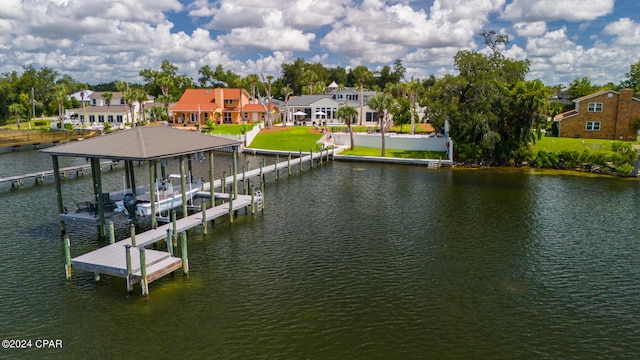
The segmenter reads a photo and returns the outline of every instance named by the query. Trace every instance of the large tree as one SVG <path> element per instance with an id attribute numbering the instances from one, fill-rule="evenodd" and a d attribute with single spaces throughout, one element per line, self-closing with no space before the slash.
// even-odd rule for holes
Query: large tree
<path id="1" fill-rule="evenodd" d="M 345 104 L 339 107 L 336 113 L 336 115 L 338 118 L 343 120 L 348 127 L 349 132 L 350 136 L 350 149 L 353 151 L 355 147 L 352 126 L 353 120 L 358 114 L 357 110 L 353 107 Z"/>
<path id="2" fill-rule="evenodd" d="M 487 47 L 493 52 L 487 55 L 472 51 L 460 51 L 455 55 L 454 64 L 459 73 L 457 76 L 448 75 L 437 81 L 430 90 L 426 103 L 431 121 L 437 127 L 443 128 L 446 120 L 450 122 L 450 135 L 456 143 L 457 156 L 464 160 L 475 161 L 484 159 L 505 162 L 520 160 L 529 142 L 534 140 L 535 130 L 540 124 L 539 119 L 545 108 L 548 93 L 541 82 L 524 80 L 529 68 L 529 60 L 519 61 L 506 58 L 499 51 L 508 41 L 507 36 L 499 36 L 492 32 L 483 33 Z"/>
<path id="3" fill-rule="evenodd" d="M 393 99 L 389 95 L 382 93 L 378 93 L 368 100 L 368 105 L 377 112 L 380 127 L 381 139 L 381 156 L 384 157 L 386 153 L 385 140 L 385 128 L 390 124 L 387 124 L 387 114 L 394 104 Z"/>

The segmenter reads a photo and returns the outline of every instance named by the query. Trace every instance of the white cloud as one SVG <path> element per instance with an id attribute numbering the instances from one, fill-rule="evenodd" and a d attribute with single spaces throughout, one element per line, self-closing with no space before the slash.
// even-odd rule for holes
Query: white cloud
<path id="1" fill-rule="evenodd" d="M 506 19 L 516 22 L 549 21 L 561 20 L 574 21 L 593 20 L 611 13 L 614 8 L 614 0 L 601 0 L 595 1 L 573 0 L 563 0 L 560 2 L 557 0 L 539 0 L 535 1 L 529 0 L 512 0 L 514 1 L 506 6 L 502 16 Z"/>
<path id="2" fill-rule="evenodd" d="M 522 37 L 534 37 L 543 35 L 547 31 L 547 27 L 545 22 L 539 21 L 528 23 L 524 22 L 514 23 L 513 27 L 517 34 Z"/>
<path id="3" fill-rule="evenodd" d="M 620 45 L 629 46 L 634 46 L 640 45 L 640 25 L 634 21 L 628 18 L 623 18 L 619 20 L 609 24 L 605 27 L 604 31 L 606 34 L 615 35 L 616 37 L 615 42 Z"/>

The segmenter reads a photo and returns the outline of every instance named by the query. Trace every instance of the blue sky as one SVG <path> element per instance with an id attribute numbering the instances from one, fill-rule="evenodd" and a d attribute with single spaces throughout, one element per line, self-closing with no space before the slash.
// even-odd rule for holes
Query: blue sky
<path id="1" fill-rule="evenodd" d="M 511 42 L 501 51 L 508 57 L 531 60 L 530 79 L 542 79 L 547 85 L 566 84 L 576 78 L 588 76 L 597 84 L 620 83 L 632 64 L 640 61 L 640 3 L 636 0 L 445 0 L 420 1 L 400 0 L 194 0 L 102 0 L 99 5 L 85 0 L 4 0 L 0 12 L 0 72 L 20 71 L 24 65 L 46 66 L 85 82 L 93 84 L 115 80 L 140 81 L 138 71 L 146 68 L 157 69 L 164 58 L 178 66 L 179 72 L 197 78 L 197 70 L 206 64 L 212 67 L 219 65 L 243 76 L 252 73 L 279 76 L 282 63 L 291 62 L 300 57 L 307 61 L 348 68 L 363 64 L 374 70 L 399 58 L 407 69 L 407 77 L 424 78 L 434 74 L 439 77 L 454 72 L 452 59 L 458 50 L 486 51 L 478 34 L 485 29 L 507 34 Z"/>

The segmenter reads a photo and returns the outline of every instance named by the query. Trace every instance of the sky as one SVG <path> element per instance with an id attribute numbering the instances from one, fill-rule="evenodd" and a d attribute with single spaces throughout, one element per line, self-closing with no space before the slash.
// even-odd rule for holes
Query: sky
<path id="1" fill-rule="evenodd" d="M 509 44 L 501 50 L 505 56 L 519 60 L 528 59 L 531 63 L 528 79 L 540 79 L 547 85 L 568 84 L 574 79 L 588 76 L 594 84 L 618 83 L 623 80 L 631 65 L 640 61 L 640 2 L 635 0 L 299 0 L 102 0 L 97 2 L 84 0 L 3 0 L 0 9 L 0 73 L 15 71 L 21 73 L 24 66 L 48 67 L 82 82 L 94 84 L 119 80 L 142 82 L 138 72 L 143 69 L 159 70 L 162 61 L 167 60 L 179 68 L 178 72 L 198 80 L 197 70 L 206 65 L 219 66 L 243 76 L 253 73 L 280 77 L 282 64 L 301 58 L 308 62 L 349 69 L 362 64 L 374 71 L 400 58 L 406 70 L 405 79 L 423 79 L 433 74 L 437 77 L 456 73 L 453 64 L 454 55 L 462 49 L 488 53 L 479 32 L 494 31 L 508 35 Z"/>

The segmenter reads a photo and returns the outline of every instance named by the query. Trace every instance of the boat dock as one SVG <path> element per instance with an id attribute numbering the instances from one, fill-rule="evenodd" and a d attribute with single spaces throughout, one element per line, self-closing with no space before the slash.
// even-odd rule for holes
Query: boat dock
<path id="1" fill-rule="evenodd" d="M 135 227 L 131 225 L 131 237 L 115 242 L 112 229 L 109 231 L 111 244 L 74 258 L 70 256 L 70 242 L 67 236 L 64 240 L 67 279 L 71 279 L 71 269 L 93 272 L 97 281 L 101 274 L 125 278 L 128 292 L 132 290 L 133 284 L 140 282 L 143 295 L 149 296 L 149 283 L 175 271 L 182 267 L 184 273 L 188 274 L 187 240 L 186 231 L 201 225 L 205 234 L 208 222 L 227 215 L 231 223 L 237 211 L 244 208 L 246 213 L 263 209 L 263 201 L 262 197 L 265 173 L 275 172 L 275 178 L 279 179 L 281 170 L 287 169 L 290 176 L 295 165 L 302 171 L 304 162 L 309 162 L 309 169 L 314 168 L 314 161 L 319 163 L 333 155 L 332 151 L 326 150 L 317 153 L 310 152 L 306 154 L 300 152 L 296 158 L 292 158 L 292 154 L 288 152 L 286 161 L 279 161 L 280 155 L 276 155 L 276 163 L 268 165 L 261 164 L 259 168 L 243 171 L 211 182 L 202 183 L 201 191 L 197 193 L 197 197 L 210 198 L 213 193 L 215 200 L 223 200 L 222 204 L 206 208 L 206 202 L 201 203 L 200 211 L 177 220 L 174 211 L 166 223 L 139 234 L 135 234 Z M 252 177 L 260 177 L 261 190 L 248 190 L 248 180 Z M 162 240 L 166 241 L 167 247 L 166 251 L 145 248 Z M 181 258 L 174 255 L 174 248 L 178 243 L 177 238 L 180 237 Z M 71 214 L 60 214 L 61 219 L 76 216 Z M 245 186 L 232 186 L 237 181 L 242 181 Z M 231 193 L 238 191 L 244 187 L 244 195 Z M 211 193 L 212 186 L 223 191 Z M 226 184 L 230 184 L 230 190 L 226 191 Z M 192 210 L 197 207 L 189 206 Z M 91 218 L 97 220 L 95 216 Z"/>
<path id="2" fill-rule="evenodd" d="M 69 238 L 65 238 L 65 247 L 67 280 L 71 277 L 71 269 L 93 272 L 98 280 L 100 274 L 108 275 L 127 279 L 127 290 L 131 291 L 133 283 L 140 282 L 143 295 L 149 295 L 148 284 L 182 267 L 185 274 L 188 273 L 188 265 L 186 231 L 197 226 L 202 226 L 206 234 L 207 222 L 211 221 L 226 215 L 233 217 L 233 212 L 251 207 L 252 214 L 256 208 L 260 211 L 261 197 L 259 192 L 258 196 L 250 195 L 238 195 L 236 199 L 213 207 L 193 214 L 139 234 L 135 234 L 135 227 L 132 225 L 132 236 L 127 238 L 74 258 L 70 258 L 70 247 Z M 144 247 L 166 239 L 167 251 L 153 250 Z M 181 258 L 174 256 L 173 246 L 178 234 L 181 234 Z M 221 194 L 216 194 L 216 198 L 220 197 L 229 199 L 229 195 Z M 137 250 L 138 254 L 131 252 Z"/>
<path id="3" fill-rule="evenodd" d="M 3 178 L 0 178 L 0 184 L 7 183 L 11 183 L 11 188 L 19 188 L 24 181 L 32 180 L 36 184 L 44 182 L 46 177 L 53 177 L 55 171 L 51 170 L 42 171 L 28 174 L 12 176 Z M 60 170 L 60 174 L 61 178 L 66 178 L 74 173 L 77 176 L 84 176 L 87 171 L 91 169 L 91 165 L 87 164 L 88 165 L 81 165 L 62 168 Z M 112 161 L 107 161 L 100 163 L 101 170 L 102 170 L 108 167 L 109 169 L 118 168 L 118 162 Z"/>

